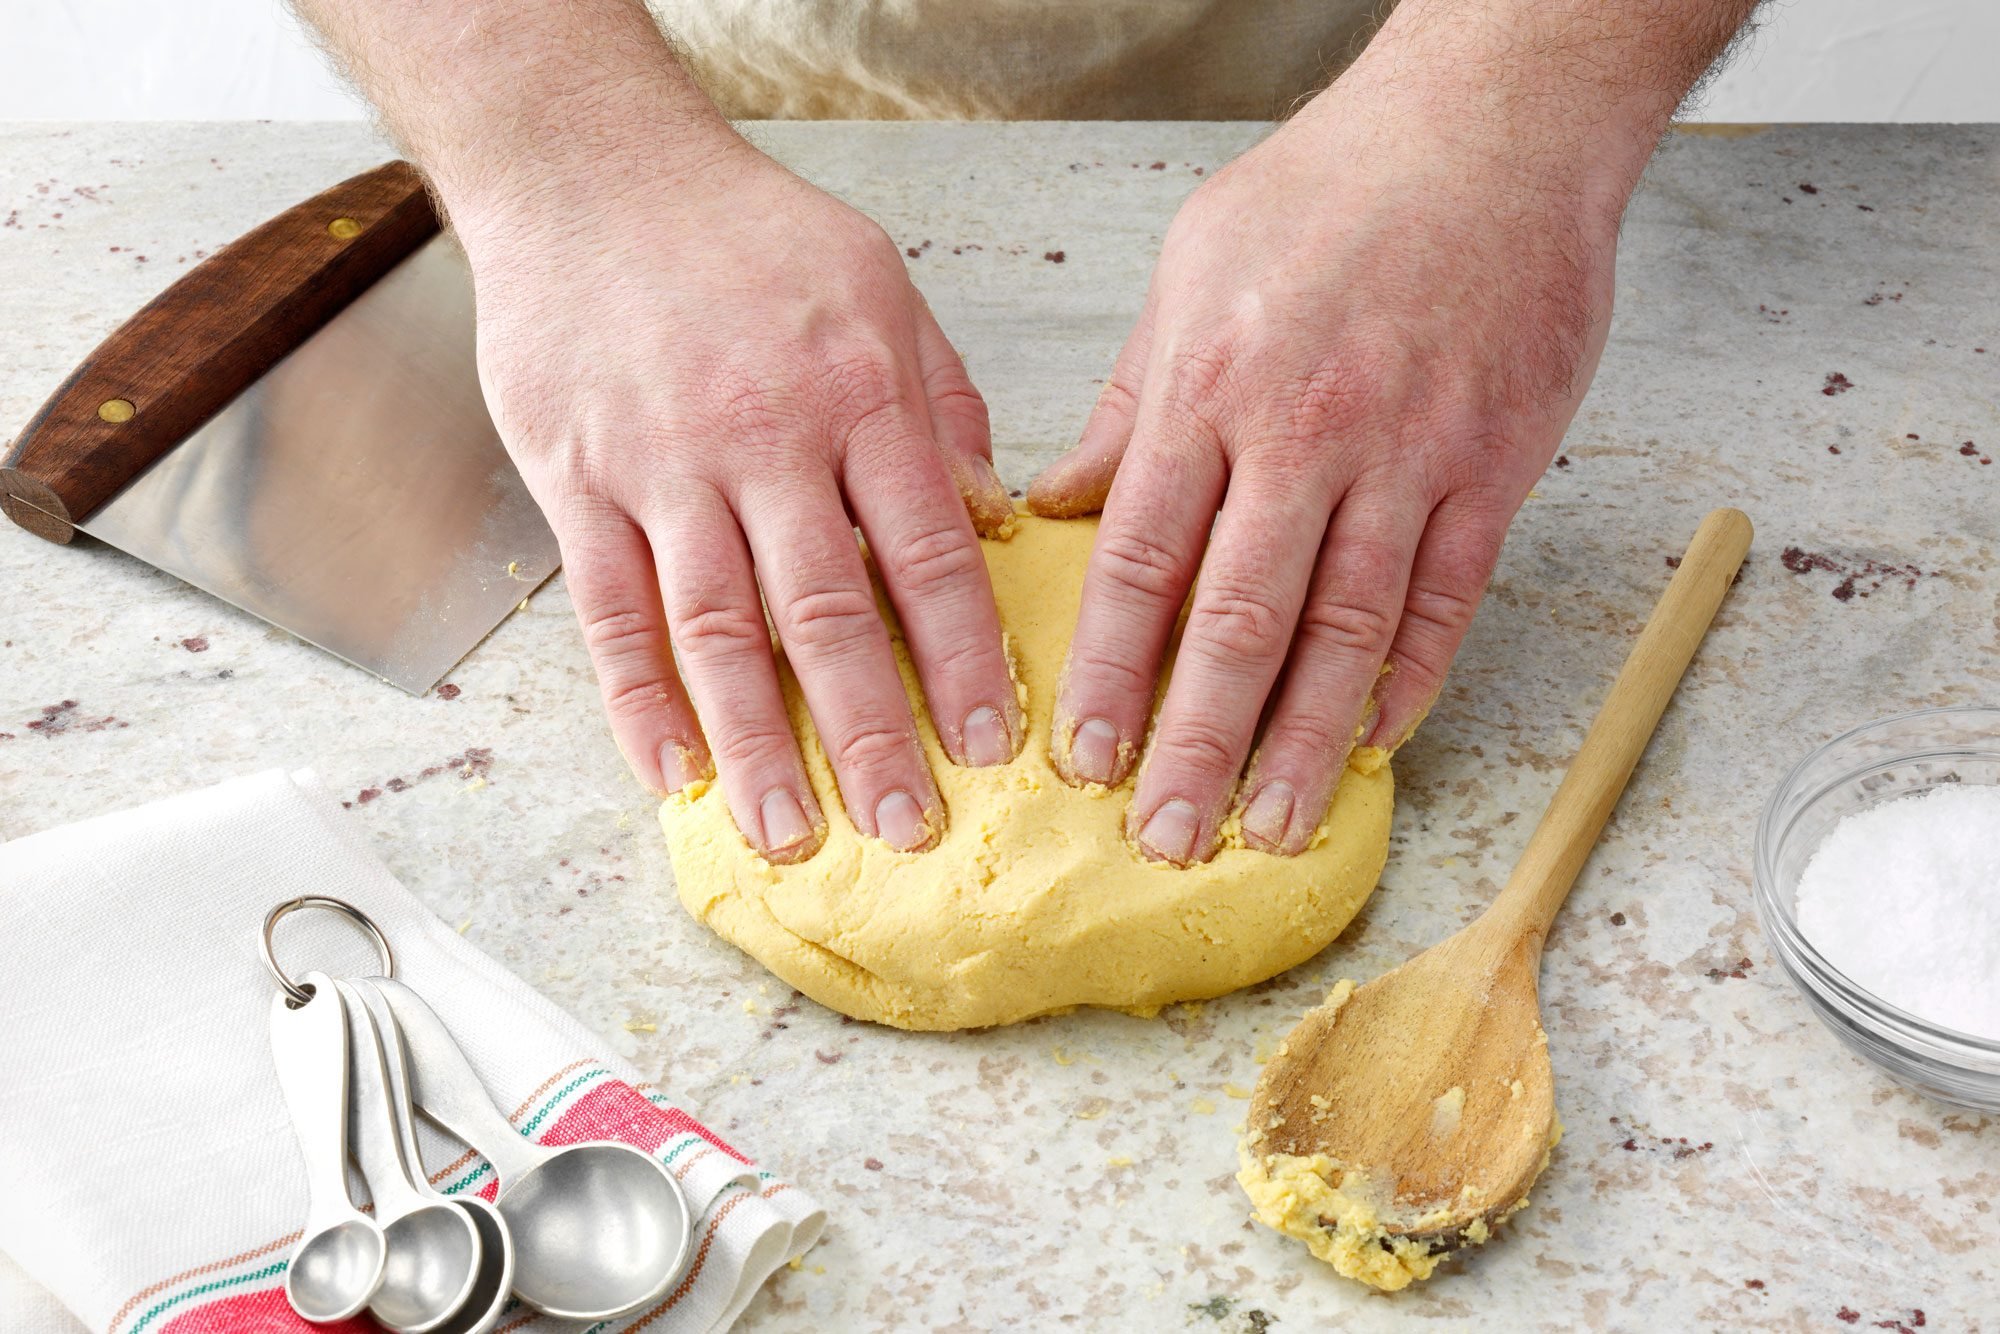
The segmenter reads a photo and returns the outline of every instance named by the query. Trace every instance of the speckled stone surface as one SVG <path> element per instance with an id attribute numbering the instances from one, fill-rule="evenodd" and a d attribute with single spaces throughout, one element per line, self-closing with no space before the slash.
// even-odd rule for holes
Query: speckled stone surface
<path id="1" fill-rule="evenodd" d="M 1438 711 L 1398 762 L 1401 802 L 1384 886 L 1348 933 L 1320 957 L 1252 991 L 1148 1021 L 1097 1012 L 948 1037 L 858 1026 L 800 1000 L 680 912 L 650 800 L 621 770 L 559 579 L 450 675 L 456 697 L 412 699 L 112 551 L 0 534 L 0 833 L 12 836 L 270 765 L 310 765 L 348 799 L 388 865 L 447 921 L 586 1022 L 720 1130 L 819 1193 L 834 1217 L 825 1243 L 756 1300 L 746 1324 L 764 1330 L 1059 1328 L 1229 1331 L 1456 1327 L 1992 1329 L 2000 1302 L 2000 1124 L 1901 1092 L 1835 1045 L 1778 972 L 1751 911 L 1751 838 L 1758 807 L 1784 769 L 1814 743 L 1870 717 L 1927 704 L 2000 700 L 2000 290 L 2000 129 L 1820 127 L 1671 140 L 1631 210 L 1621 253 L 1617 320 L 1600 374 L 1557 462 L 1516 524 L 1493 587 Z M 1567 1138 L 1512 1235 L 1420 1287 L 1390 1298 L 1351 1287 L 1249 1217 L 1232 1177 L 1240 1092 L 1295 1016 L 1339 976 L 1370 977 L 1465 923 L 1495 891 L 1700 513 L 1724 501 L 1749 510 L 1760 529 L 1748 566 L 1549 942 L 1543 996 Z M 884 222 L 991 402 L 1002 475 L 1017 486 L 1073 437 L 1142 298 L 1149 260 L 1179 198 L 1258 133 L 1253 126 L 1038 125 L 1007 127 L 768 126 L 758 141 Z M 0 431 L 12 432 L 95 341 L 206 250 L 384 153 L 359 126 L 0 127 Z"/>

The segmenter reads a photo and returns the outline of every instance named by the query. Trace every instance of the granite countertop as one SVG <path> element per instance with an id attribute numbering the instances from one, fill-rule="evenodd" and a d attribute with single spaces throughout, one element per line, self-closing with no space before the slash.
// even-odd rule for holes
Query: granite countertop
<path id="1" fill-rule="evenodd" d="M 820 1194 L 834 1220 L 822 1246 L 758 1297 L 746 1323 L 759 1330 L 1056 1328 L 1251 1331 L 1487 1322 L 1493 1327 L 1991 1329 L 2000 1285 L 2000 1124 L 1902 1092 L 1835 1044 L 1780 974 L 1751 910 L 1751 837 L 1759 806 L 1783 770 L 1818 740 L 1889 711 L 2000 699 L 2000 409 L 2000 128 L 1800 127 L 1673 137 L 1647 177 L 1624 230 L 1615 326 L 1595 384 L 1555 464 L 1516 523 L 1493 586 L 1438 710 L 1401 758 L 1393 851 L 1379 893 L 1340 941 L 1309 963 L 1250 991 L 1146 1020 L 1095 1012 L 952 1036 L 858 1026 L 801 999 L 682 914 L 652 806 L 613 750 L 561 579 L 543 588 L 448 678 L 456 690 L 414 700 L 108 548 L 53 548 L 7 526 L 0 540 L 0 835 L 12 836 L 273 765 L 309 765 L 347 799 L 385 861 L 433 908 L 732 1138 Z M 1394 1298 L 1361 1291 L 1259 1226 L 1231 1178 L 1245 1090 L 1281 1034 L 1338 977 L 1370 977 L 1456 929 L 1496 891 L 1699 516 L 1719 502 L 1749 510 L 1760 531 L 1746 570 L 1548 943 L 1543 996 L 1566 1138 L 1511 1236 Z M 996 127 L 780 125 L 752 129 L 760 143 L 884 222 L 991 402 L 1001 474 L 1016 487 L 1074 437 L 1141 300 L 1150 260 L 1178 200 L 1260 132 L 1253 125 L 1034 125 Z M 359 125 L 0 126 L 0 432 L 11 433 L 101 335 L 201 256 L 265 217 L 386 155 Z"/>

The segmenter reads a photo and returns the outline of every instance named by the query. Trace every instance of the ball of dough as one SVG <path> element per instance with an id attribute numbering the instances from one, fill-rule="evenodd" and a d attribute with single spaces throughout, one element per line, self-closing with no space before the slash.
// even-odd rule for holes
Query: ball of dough
<path id="1" fill-rule="evenodd" d="M 719 787 L 697 783 L 661 808 L 679 894 L 687 911 L 806 995 L 849 1016 L 909 1029 L 946 1030 L 1004 1024 L 1088 1004 L 1151 1014 L 1167 1002 L 1213 997 L 1267 978 L 1316 954 L 1346 926 L 1372 890 L 1386 859 L 1393 801 L 1391 774 L 1381 750 L 1357 750 L 1314 847 L 1289 860 L 1246 848 L 1233 828 L 1212 861 L 1188 869 L 1146 861 L 1123 836 L 1130 787 L 1075 789 L 1058 777 L 1049 757 L 1053 705 L 1096 524 L 1020 516 L 1010 538 L 982 543 L 1001 618 L 1015 663 L 1028 732 L 1022 753 L 1006 767 L 960 768 L 947 758 L 929 721 L 900 632 L 891 620 L 896 652 L 949 819 L 944 837 L 927 853 L 900 853 L 859 833 L 843 811 L 834 778 L 793 677 L 780 666 L 792 724 L 829 826 L 823 849 L 802 864 L 776 867 L 755 854 L 735 828 Z"/>

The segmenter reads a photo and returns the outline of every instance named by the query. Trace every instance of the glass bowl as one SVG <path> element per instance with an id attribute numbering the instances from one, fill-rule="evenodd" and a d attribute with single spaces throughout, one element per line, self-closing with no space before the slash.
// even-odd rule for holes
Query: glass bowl
<path id="1" fill-rule="evenodd" d="M 1816 1014 L 1845 1045 L 1902 1084 L 1941 1101 L 1983 1111 L 2000 1111 L 2000 1040 L 1979 1037 L 1932 1023 L 1872 995 L 1827 961 L 1798 928 L 1795 893 L 1804 867 L 1837 821 L 1850 813 L 1940 784 L 1965 783 L 2000 785 L 2000 708 L 1950 707 L 1924 710 L 1874 721 L 1833 739 L 1810 753 L 1783 779 L 1763 811 L 1754 840 L 1754 896 L 1758 914 L 1775 955 Z"/>

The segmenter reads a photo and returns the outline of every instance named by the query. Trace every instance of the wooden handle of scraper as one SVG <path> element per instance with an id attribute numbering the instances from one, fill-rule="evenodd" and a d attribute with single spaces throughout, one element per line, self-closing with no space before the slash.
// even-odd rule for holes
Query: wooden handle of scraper
<path id="1" fill-rule="evenodd" d="M 1648 620 L 1494 908 L 1515 911 L 1540 934 L 1545 934 L 1600 834 L 1744 560 L 1753 536 L 1751 521 L 1740 511 L 1724 507 L 1708 514 L 1696 532 L 1668 586 Z"/>
<path id="2" fill-rule="evenodd" d="M 92 512 L 254 382 L 439 229 L 419 173 L 407 162 L 395 161 L 351 178 L 266 222 L 200 263 L 118 328 L 68 377 L 25 427 L 0 465 L 0 508 L 19 525 L 53 542 L 66 543 Z"/>

